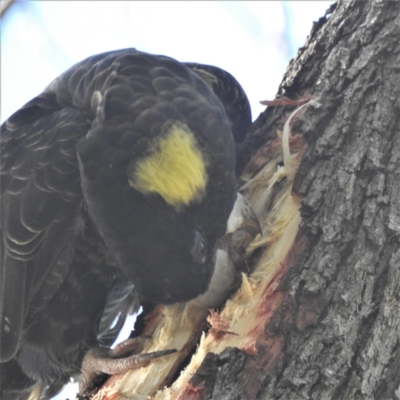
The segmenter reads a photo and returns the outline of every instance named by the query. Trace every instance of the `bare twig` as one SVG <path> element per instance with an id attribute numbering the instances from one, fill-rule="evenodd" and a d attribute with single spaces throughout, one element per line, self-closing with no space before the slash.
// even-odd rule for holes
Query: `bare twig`
<path id="1" fill-rule="evenodd" d="M 15 1 L 16 0 L 1 0 L 0 14 L 0 18 L 2 19 L 11 6 Z"/>

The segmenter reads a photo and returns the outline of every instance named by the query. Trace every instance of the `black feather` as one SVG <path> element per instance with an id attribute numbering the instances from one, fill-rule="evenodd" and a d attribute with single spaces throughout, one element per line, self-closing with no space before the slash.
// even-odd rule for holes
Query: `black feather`
<path id="1" fill-rule="evenodd" d="M 72 67 L 50 84 L 46 90 L 15 113 L 1 127 L 1 228 L 0 237 L 1 251 L 0 312 L 2 377 L 0 398 L 26 398 L 33 384 L 42 384 L 44 398 L 56 393 L 71 376 L 79 373 L 84 355 L 92 347 L 111 344 L 117 336 L 128 314 L 135 312 L 143 301 L 170 303 L 190 300 L 206 290 L 213 271 L 213 253 L 216 240 L 225 233 L 226 223 L 236 196 L 234 144 L 231 129 L 231 118 L 236 139 L 242 140 L 245 128 L 250 122 L 248 103 L 240 86 L 230 75 L 214 67 L 180 63 L 168 57 L 151 55 L 127 49 L 93 56 Z M 129 182 L 129 166 L 152 152 L 161 137 L 176 123 L 183 124 L 192 132 L 206 163 L 208 178 L 204 199 L 181 207 L 172 207 L 159 194 L 137 191 Z M 199 236 L 207 243 L 204 261 L 192 257 Z M 199 71 L 203 69 L 216 76 L 217 84 L 207 82 Z M 235 94 L 235 100 L 227 101 L 230 92 Z M 235 114 L 244 109 L 244 118 Z"/>

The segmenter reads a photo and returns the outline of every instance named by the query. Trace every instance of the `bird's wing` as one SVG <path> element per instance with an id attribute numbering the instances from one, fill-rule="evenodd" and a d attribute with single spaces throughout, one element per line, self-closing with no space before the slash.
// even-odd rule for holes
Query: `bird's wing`
<path id="1" fill-rule="evenodd" d="M 91 57 L 75 65 L 51 83 L 44 92 L 29 102 L 14 114 L 1 126 L 0 137 L 1 154 L 0 175 L 1 204 L 0 233 L 1 264 L 0 269 L 0 312 L 1 360 L 9 360 L 17 350 L 23 327 L 30 323 L 37 313 L 56 291 L 68 270 L 73 254 L 76 237 L 83 228 L 83 222 L 79 212 L 84 206 L 75 144 L 91 129 L 97 106 L 95 92 L 104 90 L 113 76 L 112 72 L 119 66 L 113 63 L 118 56 L 135 50 L 124 50 Z"/>
<path id="2" fill-rule="evenodd" d="M 250 126 L 252 121 L 251 108 L 247 96 L 242 87 L 239 83 L 231 74 L 224 70 L 215 66 L 195 63 L 183 63 L 189 68 L 205 81 L 206 81 L 223 105 L 228 116 L 232 124 L 232 132 L 236 143 L 241 143 L 244 139 Z"/>
<path id="3" fill-rule="evenodd" d="M 35 311 L 41 308 L 51 297 L 62 281 L 68 269 L 73 252 L 74 241 L 79 229 L 79 210 L 83 204 L 75 148 L 76 141 L 88 130 L 86 118 L 76 109 L 61 107 L 51 93 L 45 93 L 34 99 L 2 125 L 0 138 L 1 148 L 0 186 L 1 190 L 1 327 L 1 359 L 8 359 L 16 353 L 25 318 L 33 318 Z"/>

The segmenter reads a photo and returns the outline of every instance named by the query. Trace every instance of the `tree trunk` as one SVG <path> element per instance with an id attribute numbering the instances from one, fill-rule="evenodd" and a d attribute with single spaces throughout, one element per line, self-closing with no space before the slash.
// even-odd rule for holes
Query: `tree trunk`
<path id="1" fill-rule="evenodd" d="M 281 300 L 257 341 L 257 355 L 250 355 L 237 349 L 229 349 L 218 355 L 209 356 L 192 382 L 208 388 L 199 399 L 400 399 L 400 98 L 400 1 L 339 1 L 332 14 L 316 23 L 306 45 L 290 64 L 279 91 L 279 97 L 297 98 L 311 94 L 312 99 L 305 113 L 297 119 L 293 129 L 306 139 L 307 146 L 294 179 L 293 191 L 301 197 L 301 223 L 293 248 L 302 248 L 280 284 Z M 244 165 L 255 150 L 273 140 L 277 128 L 288 109 L 275 107 L 267 110 L 256 122 L 239 156 L 240 165 Z"/>
<path id="2" fill-rule="evenodd" d="M 280 101 L 267 102 L 270 106 L 255 122 L 238 155 L 238 172 L 243 170 L 241 191 L 253 205 L 263 229 L 263 239 L 253 247 L 260 247 L 254 272 L 222 312 L 211 316 L 212 330 L 199 344 L 205 354 L 184 378 L 180 377 L 170 388 L 158 393 L 155 399 L 210 399 L 221 400 L 286 399 L 400 399 L 400 68 L 400 2 L 379 0 L 368 1 L 342 0 L 315 24 L 305 47 L 290 64 L 278 93 L 282 104 L 298 103 L 295 107 L 279 106 Z M 128 392 L 118 391 L 120 398 L 143 398 L 133 388 Z M 286 149 L 282 158 L 281 140 L 290 143 L 291 156 Z M 286 98 L 301 100 L 289 102 Z"/>

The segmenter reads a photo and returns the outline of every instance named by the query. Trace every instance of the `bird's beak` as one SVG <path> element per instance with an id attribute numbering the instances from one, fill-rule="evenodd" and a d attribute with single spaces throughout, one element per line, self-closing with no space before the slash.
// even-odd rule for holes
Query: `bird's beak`
<path id="1" fill-rule="evenodd" d="M 246 250 L 250 244 L 257 236 L 261 235 L 261 229 L 256 215 L 248 202 L 242 195 L 238 193 L 234 207 L 228 220 L 227 232 L 218 242 L 214 262 L 214 272 L 208 290 L 203 294 L 192 300 L 199 306 L 209 308 L 219 307 L 240 284 L 241 272 L 245 271 L 246 263 Z"/>

